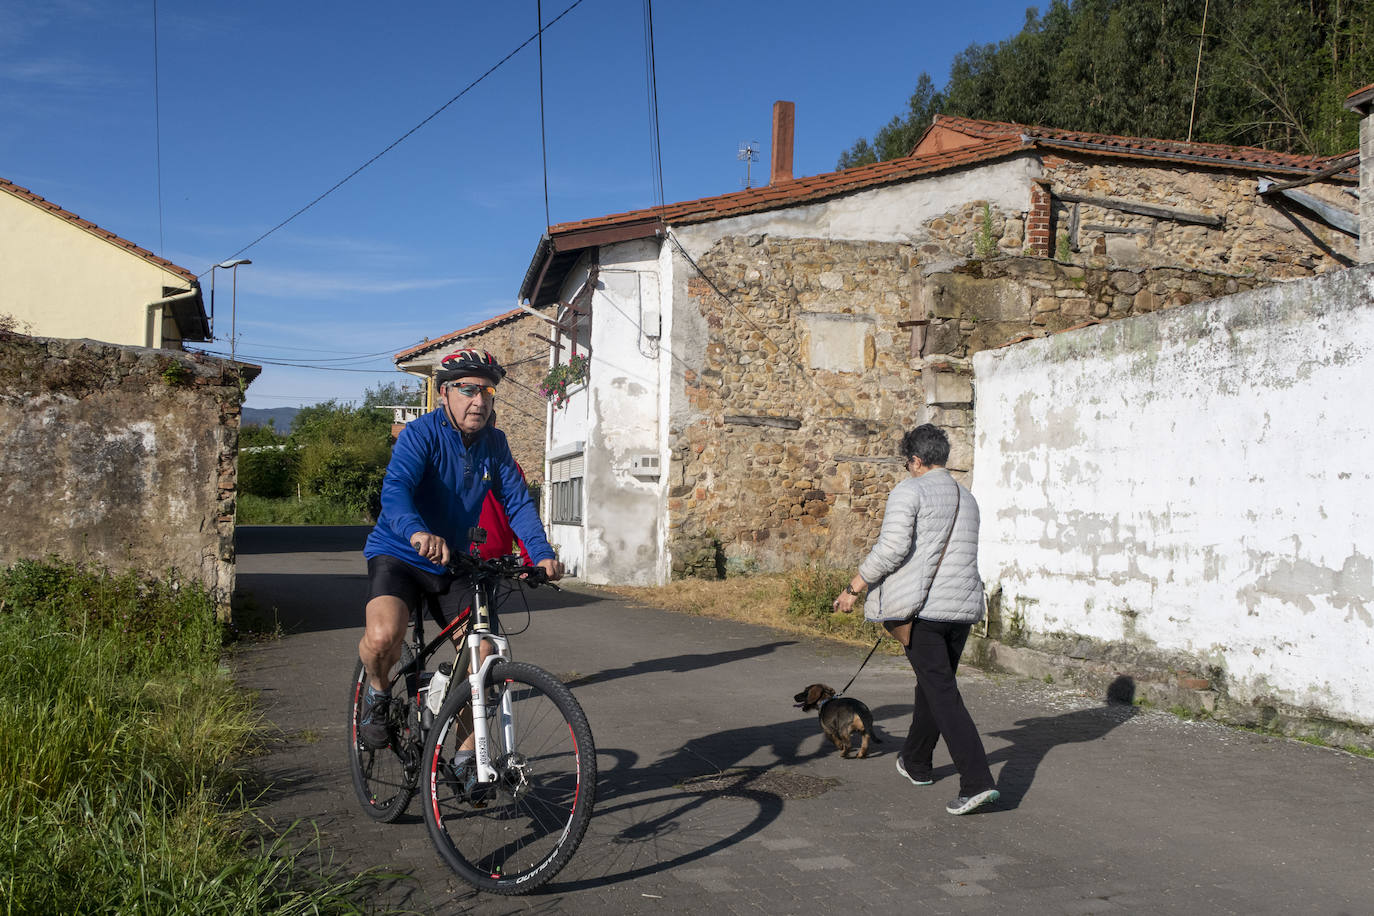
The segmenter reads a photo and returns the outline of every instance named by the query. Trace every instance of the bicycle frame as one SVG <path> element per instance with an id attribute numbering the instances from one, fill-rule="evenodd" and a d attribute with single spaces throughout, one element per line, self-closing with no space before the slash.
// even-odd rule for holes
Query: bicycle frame
<path id="1" fill-rule="evenodd" d="M 509 639 L 492 633 L 490 625 L 491 600 L 489 583 L 481 578 L 474 580 L 473 618 L 466 637 L 463 655 L 468 661 L 481 658 L 481 647 L 483 640 L 490 641 L 496 649 L 478 666 L 469 663 L 468 687 L 470 692 L 476 771 L 479 784 L 487 784 L 497 780 L 498 774 L 491 760 L 487 717 L 486 686 L 491 669 L 497 662 L 509 660 Z M 499 721 L 505 748 L 514 747 L 514 728 L 511 698 L 507 692 L 501 692 Z"/>

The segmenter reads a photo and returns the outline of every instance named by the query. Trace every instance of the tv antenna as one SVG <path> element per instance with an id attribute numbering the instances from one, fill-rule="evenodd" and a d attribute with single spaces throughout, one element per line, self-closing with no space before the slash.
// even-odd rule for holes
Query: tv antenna
<path id="1" fill-rule="evenodd" d="M 758 156 L 760 149 L 759 141 L 755 140 L 741 143 L 738 153 L 737 158 L 746 163 L 746 175 L 742 180 L 742 184 L 745 189 L 752 188 L 752 164 L 758 161 Z"/>

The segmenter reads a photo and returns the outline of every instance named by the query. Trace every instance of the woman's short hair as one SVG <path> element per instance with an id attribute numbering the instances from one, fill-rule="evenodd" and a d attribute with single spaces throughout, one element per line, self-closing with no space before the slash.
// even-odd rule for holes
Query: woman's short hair
<path id="1" fill-rule="evenodd" d="M 901 452 L 905 462 L 909 463 L 912 457 L 919 458 L 923 464 L 930 466 L 944 466 L 949 457 L 950 449 L 949 441 L 944 431 L 932 424 L 927 423 L 918 426 L 904 434 L 901 440 Z"/>

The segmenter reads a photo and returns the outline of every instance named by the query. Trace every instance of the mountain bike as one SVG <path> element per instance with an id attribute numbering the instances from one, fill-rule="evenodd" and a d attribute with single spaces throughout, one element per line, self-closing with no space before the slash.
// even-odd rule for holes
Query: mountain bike
<path id="1" fill-rule="evenodd" d="M 540 567 L 525 567 L 512 557 L 488 560 L 460 553 L 449 570 L 473 583 L 473 605 L 448 621 L 432 597 L 425 606 L 441 630 L 429 643 L 424 641 L 422 608 L 414 608 L 412 635 L 392 673 L 387 747 L 375 751 L 362 744 L 356 734 L 368 675 L 360 662 L 356 666 L 350 701 L 349 758 L 354 787 L 366 813 L 388 824 L 401 816 L 416 793 L 421 794 L 428 831 L 441 857 L 461 878 L 480 889 L 500 894 L 525 894 L 550 881 L 569 860 L 585 834 L 594 804 L 597 756 L 586 716 L 567 687 L 544 669 L 511 659 L 509 639 L 491 630 L 491 611 L 525 586 L 551 585 Z M 465 624 L 469 624 L 455 666 L 428 669 L 430 659 Z M 459 767 L 453 765 L 460 749 L 473 751 Z M 494 649 L 482 662 L 480 648 L 485 639 Z"/>

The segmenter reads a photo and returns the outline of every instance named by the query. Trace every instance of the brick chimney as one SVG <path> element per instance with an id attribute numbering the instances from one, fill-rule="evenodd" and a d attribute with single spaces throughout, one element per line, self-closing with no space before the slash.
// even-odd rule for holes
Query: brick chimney
<path id="1" fill-rule="evenodd" d="M 1360 166 L 1359 227 L 1360 235 L 1358 261 L 1362 264 L 1374 263 L 1374 83 L 1350 94 L 1345 101 L 1345 107 L 1361 115 L 1359 142 Z"/>
<path id="2" fill-rule="evenodd" d="M 782 181 L 793 181 L 794 112 L 796 107 L 792 101 L 775 101 L 773 108 L 770 185 L 775 185 Z"/>

